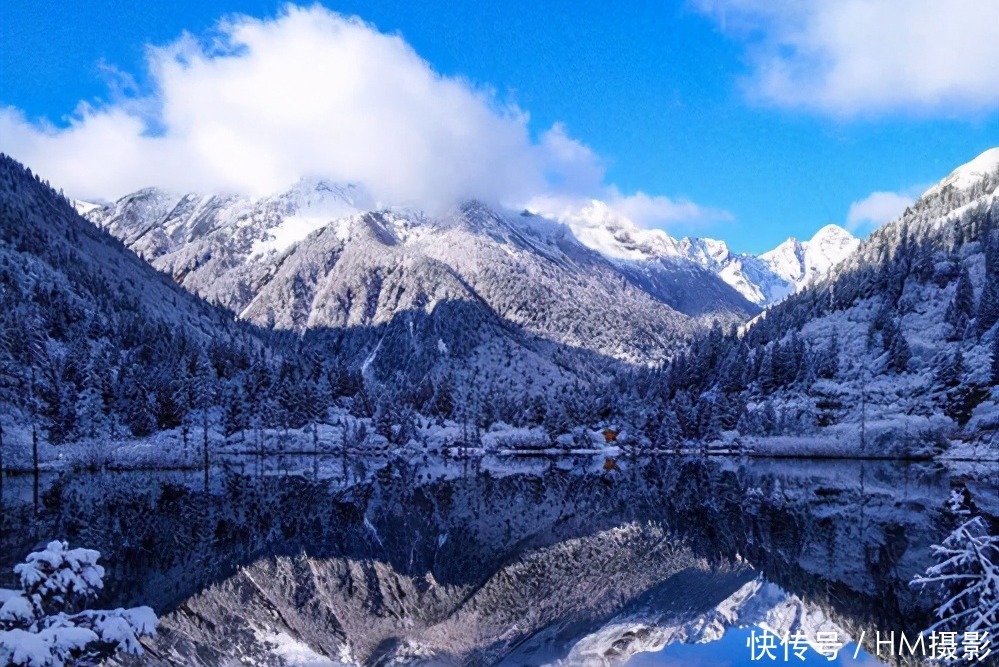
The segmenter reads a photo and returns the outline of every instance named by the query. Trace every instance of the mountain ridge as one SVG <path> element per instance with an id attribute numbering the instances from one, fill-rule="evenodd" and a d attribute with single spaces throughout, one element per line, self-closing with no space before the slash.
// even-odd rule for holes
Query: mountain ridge
<path id="1" fill-rule="evenodd" d="M 940 454 L 978 456 L 977 442 L 993 450 L 999 431 L 999 333 L 999 161 L 992 171 L 983 171 L 973 181 L 962 177 L 973 170 L 958 168 L 960 187 L 950 177 L 927 191 L 898 218 L 875 231 L 860 247 L 826 274 L 771 308 L 735 336 L 702 339 L 673 361 L 655 392 L 662 420 L 659 433 L 650 432 L 649 439 L 670 442 L 676 438 L 731 442 L 757 452 L 865 456 L 871 455 L 931 457 Z"/>
<path id="2" fill-rule="evenodd" d="M 738 324 L 756 313 L 756 308 L 710 272 L 692 263 L 618 264 L 580 242 L 566 226 L 544 217 L 498 210 L 481 202 L 468 201 L 437 217 L 408 209 L 363 210 L 336 193 L 337 204 L 318 216 L 303 215 L 302 194 L 315 192 L 308 187 L 293 193 L 254 201 L 234 196 L 168 195 L 148 189 L 86 212 L 87 219 L 118 237 L 154 266 L 170 274 L 185 288 L 255 323 L 281 329 L 299 330 L 384 323 L 398 310 L 431 308 L 445 297 L 483 301 L 501 317 L 540 337 L 635 363 L 661 362 L 688 332 L 715 321 L 723 325 Z M 448 267 L 456 281 L 446 288 L 439 281 L 446 275 L 432 266 Z M 300 312 L 292 317 L 285 307 L 292 301 Z"/>
<path id="3" fill-rule="evenodd" d="M 568 226 L 580 242 L 619 263 L 649 264 L 658 262 L 675 264 L 690 261 L 715 274 L 757 307 L 767 308 L 800 289 L 853 252 L 860 241 L 843 228 L 830 224 L 816 231 L 811 240 L 802 242 L 791 237 L 772 250 L 758 255 L 732 252 L 725 241 L 702 237 L 687 237 L 675 239 L 662 229 L 642 228 L 606 203 L 598 200 L 592 200 L 578 208 L 543 207 L 545 211 Z"/>

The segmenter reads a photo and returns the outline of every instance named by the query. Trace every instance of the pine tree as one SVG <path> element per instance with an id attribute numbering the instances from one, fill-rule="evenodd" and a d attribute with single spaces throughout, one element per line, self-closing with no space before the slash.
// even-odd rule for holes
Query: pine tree
<path id="1" fill-rule="evenodd" d="M 173 393 L 173 402 L 179 414 L 183 453 L 185 460 L 189 451 L 189 442 L 192 410 L 191 409 L 194 398 L 193 393 L 193 384 L 190 372 L 190 363 L 181 363 L 174 376 Z"/>
<path id="2" fill-rule="evenodd" d="M 205 349 L 200 349 L 195 357 L 190 379 L 191 385 L 192 407 L 198 410 L 201 419 L 202 443 L 202 462 L 204 474 L 204 488 L 207 493 L 209 484 L 210 459 L 209 455 L 210 443 L 210 417 L 214 402 L 216 388 L 215 373 L 208 359 Z"/>
<path id="3" fill-rule="evenodd" d="M 104 664 L 104 660 L 121 651 L 137 655 L 144 653 L 139 638 L 154 634 L 158 620 L 150 607 L 108 610 L 94 610 L 85 608 L 103 589 L 104 568 L 98 564 L 99 552 L 87 549 L 69 549 L 66 542 L 52 541 L 42 550 L 29 554 L 24 563 L 15 566 L 14 571 L 18 576 L 20 588 L 4 601 L 0 615 L 0 663 L 12 667 L 63 667 Z"/>
<path id="4" fill-rule="evenodd" d="M 767 394 L 771 393 L 777 389 L 779 385 L 779 380 L 777 366 L 774 350 L 776 344 L 763 348 L 757 379 L 760 390 Z"/>
<path id="5" fill-rule="evenodd" d="M 956 341 L 963 339 L 970 321 L 974 315 L 974 295 L 970 277 L 966 268 L 962 266 L 960 270 L 954 295 L 949 304 L 945 316 L 945 320 L 950 326 L 949 340 Z"/>
<path id="6" fill-rule="evenodd" d="M 434 393 L 429 403 L 432 411 L 446 419 L 451 418 L 455 410 L 455 404 L 453 395 L 454 389 L 454 381 L 450 370 L 443 374 L 437 380 L 434 385 Z"/>
<path id="7" fill-rule="evenodd" d="M 241 441 L 245 442 L 245 432 L 250 425 L 248 416 L 249 412 L 246 400 L 246 396 L 242 382 L 231 381 L 224 386 L 222 419 L 225 437 L 241 432 Z"/>
<path id="8" fill-rule="evenodd" d="M 105 407 L 102 394 L 98 388 L 89 384 L 79 395 L 76 402 L 75 411 L 77 416 L 76 421 L 76 429 L 79 434 L 92 439 L 104 432 L 106 407 Z"/>
<path id="9" fill-rule="evenodd" d="M 999 335 L 995 335 L 991 348 L 991 385 L 999 385 Z"/>
<path id="10" fill-rule="evenodd" d="M 991 328 L 999 319 L 999 278 L 994 272 L 987 272 L 985 282 L 979 302 L 977 317 L 977 327 L 979 335 L 983 334 Z"/>
<path id="11" fill-rule="evenodd" d="M 838 331 L 834 330 L 828 341 L 827 345 L 818 352 L 816 356 L 815 367 L 815 373 L 817 377 L 827 379 L 835 378 L 839 371 L 839 344 Z"/>
<path id="12" fill-rule="evenodd" d="M 897 373 L 905 372 L 912 356 L 910 348 L 906 339 L 901 330 L 900 324 L 896 323 L 892 327 L 891 343 L 888 353 L 888 368 Z"/>
<path id="13" fill-rule="evenodd" d="M 667 408 L 664 413 L 653 443 L 654 448 L 661 450 L 672 448 L 679 451 L 682 440 L 682 436 L 680 423 L 677 418 L 676 412 L 672 409 Z"/>
<path id="14" fill-rule="evenodd" d="M 936 360 L 935 365 L 937 369 L 935 377 L 936 383 L 942 387 L 951 388 L 955 387 L 959 385 L 964 371 L 964 358 L 960 348 L 957 348 L 949 354 L 942 354 Z"/>

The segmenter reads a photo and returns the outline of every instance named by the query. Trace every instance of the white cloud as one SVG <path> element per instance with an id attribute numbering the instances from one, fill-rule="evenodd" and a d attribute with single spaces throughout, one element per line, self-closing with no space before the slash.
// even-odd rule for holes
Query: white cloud
<path id="1" fill-rule="evenodd" d="M 746 83 L 749 95 L 778 106 L 808 108 L 836 115 L 878 114 L 892 111 L 950 116 L 977 114 L 999 107 L 999 38 L 999 2 L 988 0 L 844 0 L 833 2 L 770 2 L 766 0 L 695 0 L 700 9 L 717 21 L 723 30 L 745 41 L 751 73 Z"/>
<path id="2" fill-rule="evenodd" d="M 664 230 L 679 226 L 687 229 L 706 224 L 733 220 L 733 216 L 725 210 L 702 206 L 685 199 L 675 199 L 663 196 L 652 196 L 640 191 L 630 195 L 624 195 L 614 186 L 606 186 L 595 196 L 559 195 L 534 196 L 527 204 L 528 210 L 566 222 L 576 222 L 585 221 L 589 224 L 620 226 L 633 230 L 654 228 Z"/>
<path id="3" fill-rule="evenodd" d="M 210 40 L 186 34 L 166 46 L 148 47 L 149 93 L 141 96 L 132 76 L 104 63 L 111 102 L 97 105 L 80 104 L 65 127 L 29 120 L 17 108 L 0 108 L 0 147 L 76 198 L 114 198 L 153 184 L 174 191 L 229 191 L 257 195 L 279 191 L 305 176 L 360 183 L 381 203 L 439 208 L 471 196 L 518 207 L 536 195 L 579 197 L 606 194 L 604 161 L 559 124 L 532 138 L 528 115 L 515 105 L 501 103 L 495 94 L 463 79 L 439 75 L 398 35 L 384 34 L 358 19 L 344 17 L 319 6 L 305 8 L 288 5 L 273 20 L 238 16 L 222 21 Z M 700 215 L 697 205 L 644 195 L 623 197 L 612 191 L 639 219 L 656 220 Z"/>
<path id="4" fill-rule="evenodd" d="M 165 47 L 149 47 L 148 64 L 155 91 L 150 98 L 123 100 L 101 107 L 80 106 L 66 129 L 28 123 L 16 110 L 6 109 L 0 118 L 4 149 L 75 194 L 113 196 L 152 184 L 178 190 L 219 189 L 259 194 L 285 187 L 304 175 L 362 182 L 379 198 L 399 203 L 414 201 L 426 203 L 474 194 L 485 197 L 520 196 L 543 186 L 542 146 L 531 142 L 525 115 L 517 108 L 500 106 L 489 91 L 477 89 L 464 80 L 439 76 L 399 36 L 382 34 L 358 20 L 345 18 L 320 7 L 302 8 L 289 6 L 273 21 L 238 16 L 220 24 L 217 39 L 207 44 L 187 34 Z M 556 165 L 571 170 L 575 164 Z"/>
<path id="5" fill-rule="evenodd" d="M 734 218 L 729 212 L 720 209 L 702 206 L 685 199 L 674 199 L 663 196 L 652 196 L 640 191 L 631 195 L 622 195 L 615 187 L 610 186 L 607 200 L 607 204 L 638 225 L 644 227 L 660 227 L 665 228 L 678 223 L 703 223 L 723 221 L 730 221 Z"/>
<path id="6" fill-rule="evenodd" d="M 876 228 L 900 216 L 916 199 L 916 195 L 911 190 L 904 192 L 890 192 L 882 191 L 874 192 L 866 197 L 851 204 L 847 213 L 846 228 L 853 233 L 864 227 L 871 228 Z"/>

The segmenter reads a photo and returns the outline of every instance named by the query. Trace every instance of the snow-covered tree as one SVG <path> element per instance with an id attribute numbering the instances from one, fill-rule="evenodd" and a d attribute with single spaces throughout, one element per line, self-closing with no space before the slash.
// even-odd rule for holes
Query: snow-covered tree
<path id="1" fill-rule="evenodd" d="M 820 349 L 816 354 L 815 365 L 815 372 L 817 377 L 827 379 L 835 378 L 839 370 L 839 360 L 840 348 L 838 332 L 834 329 L 825 346 Z"/>
<path id="2" fill-rule="evenodd" d="M 991 357 L 990 376 L 991 384 L 995 385 L 999 385 L 999 335 L 994 337 L 994 338 L 991 348 Z"/>
<path id="3" fill-rule="evenodd" d="M 953 631 L 958 633 L 987 632 L 991 639 L 993 651 L 999 651 L 999 536 L 990 535 L 987 523 L 980 516 L 963 521 L 941 544 L 931 547 L 939 562 L 927 569 L 925 574 L 914 578 L 910 585 L 915 587 L 935 589 L 941 601 L 935 612 L 937 620 L 926 632 Z"/>
<path id="4" fill-rule="evenodd" d="M 888 356 L 887 367 L 894 372 L 901 373 L 905 371 L 912 356 L 912 354 L 905 335 L 902 333 L 900 325 L 896 322 L 891 329 L 890 342 L 888 349 Z"/>
<path id="5" fill-rule="evenodd" d="M 974 294 L 970 276 L 966 268 L 962 266 L 959 270 L 958 279 L 953 297 L 945 313 L 945 319 L 950 327 L 949 340 L 956 341 L 963 339 L 970 321 L 974 316 Z"/>
<path id="6" fill-rule="evenodd" d="M 42 550 L 28 554 L 25 562 L 14 567 L 20 583 L 20 591 L 0 591 L 0 664 L 9 666 L 40 667 L 81 667 L 100 664 L 104 659 L 120 651 L 137 655 L 142 653 L 139 637 L 154 635 L 157 619 L 152 609 L 144 606 L 130 609 L 98 610 L 84 608 L 103 588 L 104 568 L 98 564 L 99 552 L 83 548 L 69 549 L 66 542 L 52 541 Z"/>
<path id="7" fill-rule="evenodd" d="M 987 272 L 984 286 L 979 302 L 977 320 L 979 334 L 986 332 L 999 320 L 999 276 L 991 272 Z"/>

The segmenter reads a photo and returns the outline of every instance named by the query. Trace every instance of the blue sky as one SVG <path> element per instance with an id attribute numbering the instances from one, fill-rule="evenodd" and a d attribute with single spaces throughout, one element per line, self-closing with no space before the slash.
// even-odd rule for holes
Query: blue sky
<path id="1" fill-rule="evenodd" d="M 791 235 L 806 238 L 827 222 L 847 224 L 863 234 L 950 170 L 999 142 L 999 14 L 985 3 L 970 2 L 942 13 L 928 1 L 877 0 L 865 8 L 852 0 L 817 10 L 804 3 L 774 10 L 761 0 L 630 3 L 626 12 L 607 3 L 551 2 L 457 3 L 333 2 L 294 13 L 273 2 L 84 3 L 4 0 L 0 13 L 0 147 L 79 197 L 113 197 L 142 185 L 263 190 L 303 174 L 362 181 L 384 202 L 440 204 L 451 197 L 473 195 L 519 205 L 539 195 L 570 203 L 593 196 L 615 203 L 639 224 L 724 239 L 738 251 L 763 252 Z M 235 12 L 255 17 L 241 30 L 217 24 Z M 363 18 L 363 28 L 344 30 L 337 15 Z M 367 83 L 357 85 L 350 72 L 359 72 Z"/>

